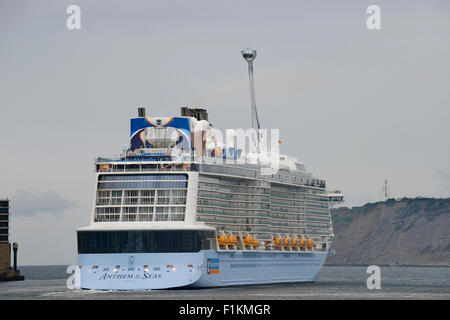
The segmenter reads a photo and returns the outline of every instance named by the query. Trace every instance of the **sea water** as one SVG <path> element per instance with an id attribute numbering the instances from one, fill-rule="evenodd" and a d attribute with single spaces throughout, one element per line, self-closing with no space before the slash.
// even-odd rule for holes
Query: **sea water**
<path id="1" fill-rule="evenodd" d="M 245 299 L 254 300 L 281 299 L 285 300 L 310 299 L 450 299 L 450 267 L 381 267 L 381 288 L 369 290 L 367 286 L 367 278 L 371 275 L 367 273 L 367 267 L 355 266 L 323 266 L 316 283 L 302 283 L 259 285 L 196 289 L 127 291 L 68 290 L 66 283 L 69 276 L 66 272 L 67 266 L 24 266 L 20 269 L 26 280 L 14 282 L 0 282 L 0 300 L 9 299 L 128 299 L 136 300 L 143 299 L 170 299 L 187 300 L 191 299 L 200 300 L 205 299 L 210 300 L 214 299 L 229 300 Z"/>

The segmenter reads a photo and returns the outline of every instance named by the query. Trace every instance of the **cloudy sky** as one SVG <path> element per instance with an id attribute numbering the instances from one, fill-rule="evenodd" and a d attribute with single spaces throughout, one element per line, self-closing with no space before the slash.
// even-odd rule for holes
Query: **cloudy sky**
<path id="1" fill-rule="evenodd" d="M 117 155 L 128 145 L 129 118 L 135 115 L 137 106 L 146 106 L 148 115 L 161 116 L 178 115 L 182 106 L 200 106 L 208 109 L 213 126 L 220 128 L 248 128 L 251 124 L 247 67 L 240 55 L 241 48 L 250 47 L 259 50 L 255 65 L 256 102 L 263 128 L 280 128 L 282 153 L 298 156 L 315 175 L 326 180 L 331 189 L 341 189 L 350 206 L 383 199 L 382 184 L 388 178 L 393 197 L 414 196 L 448 197 L 450 193 L 450 61 L 450 1 L 364 1 L 204 1 L 83 1 L 12 1 L 0 0 L 0 196 L 12 199 L 12 241 L 20 242 L 19 265 L 71 264 L 76 261 L 76 228 L 89 224 L 94 187 L 94 157 Z M 73 3 L 81 7 L 81 30 L 67 30 L 67 7 Z M 366 8 L 374 3 L 381 8 L 381 30 L 368 30 Z"/>

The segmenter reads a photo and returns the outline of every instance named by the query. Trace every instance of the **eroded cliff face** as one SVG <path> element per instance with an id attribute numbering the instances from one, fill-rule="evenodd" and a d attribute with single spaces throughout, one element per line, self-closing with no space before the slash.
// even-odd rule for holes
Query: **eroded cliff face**
<path id="1" fill-rule="evenodd" d="M 382 265 L 405 265 L 450 266 L 450 198 L 443 199 L 425 198 L 404 198 L 400 200 L 390 199 L 384 202 L 370 203 L 361 207 L 345 208 L 339 208 L 332 211 L 332 217 L 335 236 L 333 247 L 336 254 L 328 256 L 325 264 L 369 265 L 373 264 Z"/>

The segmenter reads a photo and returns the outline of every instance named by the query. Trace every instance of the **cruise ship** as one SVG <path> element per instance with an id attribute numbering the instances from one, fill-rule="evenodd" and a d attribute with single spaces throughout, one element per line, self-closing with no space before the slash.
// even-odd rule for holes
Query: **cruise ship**
<path id="1" fill-rule="evenodd" d="M 331 205 L 344 199 L 340 193 L 330 196 L 324 180 L 317 178 L 307 171 L 304 164 L 292 156 L 276 154 L 277 170 L 262 170 L 265 165 L 259 160 L 258 153 L 262 142 L 259 132 L 260 128 L 254 100 L 252 64 L 256 51 L 243 51 L 243 56 L 249 63 L 253 124 L 258 131 L 255 140 L 258 147 L 256 155 L 237 146 L 236 139 L 230 139 L 227 131 L 227 143 L 219 141 L 216 129 L 210 123 L 206 109 L 181 107 L 181 116 L 147 116 L 145 108 L 139 108 L 137 117 L 130 119 L 130 147 L 117 157 L 95 159 L 96 187 L 90 226 L 77 229 L 78 254 L 77 259 L 79 287 L 85 289 L 108 290 L 136 290 L 207 287 L 296 282 L 314 282 L 328 254 L 334 237 L 330 212 Z"/>

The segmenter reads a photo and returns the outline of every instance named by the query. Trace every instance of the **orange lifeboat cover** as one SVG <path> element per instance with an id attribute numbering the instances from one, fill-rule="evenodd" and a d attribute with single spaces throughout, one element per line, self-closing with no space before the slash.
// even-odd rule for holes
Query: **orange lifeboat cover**
<path id="1" fill-rule="evenodd" d="M 303 239 L 300 239 L 300 246 L 303 247 L 305 246 L 305 239 L 301 238 Z"/>
<path id="2" fill-rule="evenodd" d="M 222 246 L 227 244 L 228 242 L 228 237 L 224 235 L 219 235 L 218 240 L 219 245 Z"/>
<path id="3" fill-rule="evenodd" d="M 277 247 L 281 246 L 280 245 L 280 241 L 282 240 L 278 237 L 275 237 L 274 240 L 274 245 Z"/>

